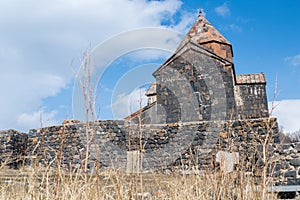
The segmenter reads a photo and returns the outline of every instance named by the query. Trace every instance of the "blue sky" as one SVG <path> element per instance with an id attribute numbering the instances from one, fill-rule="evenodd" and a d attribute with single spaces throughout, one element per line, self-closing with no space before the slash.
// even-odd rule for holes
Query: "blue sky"
<path id="1" fill-rule="evenodd" d="M 20 130 L 26 131 L 30 128 L 60 124 L 64 118 L 73 118 L 72 102 L 74 81 L 84 51 L 89 48 L 93 49 L 98 45 L 118 34 L 137 29 L 148 27 L 165 27 L 184 34 L 190 27 L 196 18 L 200 7 L 204 10 L 206 17 L 233 45 L 235 69 L 238 74 L 264 72 L 267 78 L 268 101 L 272 101 L 277 76 L 278 95 L 274 114 L 286 131 L 292 132 L 300 129 L 300 21 L 300 1 L 269 0 L 237 1 L 202 0 L 200 1 L 182 0 L 148 1 L 144 0 L 55 0 L 50 2 L 31 0 L 25 2 L 20 0 L 0 1 L 0 65 L 1 69 L 0 78 L 0 89 L 1 93 L 0 104 L 0 129 L 14 128 Z M 99 97 L 96 106 L 100 111 L 99 118 L 112 118 L 111 106 L 117 107 L 115 115 L 121 115 L 125 113 L 124 106 L 130 97 L 134 99 L 140 91 L 136 89 L 142 85 L 131 86 L 132 91 L 117 90 L 120 85 L 124 85 L 121 80 L 136 69 L 143 69 L 143 65 L 147 64 L 147 69 L 154 69 L 169 56 L 170 52 L 154 50 L 143 50 L 124 55 L 112 62 L 103 75 L 98 85 L 97 93 Z M 147 72 L 148 76 L 144 76 L 145 84 L 154 80 Z"/>

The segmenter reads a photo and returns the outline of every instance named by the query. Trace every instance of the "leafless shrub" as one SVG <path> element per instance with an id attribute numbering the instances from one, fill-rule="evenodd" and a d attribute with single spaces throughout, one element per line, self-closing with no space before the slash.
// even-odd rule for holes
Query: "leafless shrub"
<path id="1" fill-rule="evenodd" d="M 289 133 L 288 133 L 284 136 L 290 139 L 288 140 L 291 142 L 300 142 L 300 130 L 297 131 Z"/>

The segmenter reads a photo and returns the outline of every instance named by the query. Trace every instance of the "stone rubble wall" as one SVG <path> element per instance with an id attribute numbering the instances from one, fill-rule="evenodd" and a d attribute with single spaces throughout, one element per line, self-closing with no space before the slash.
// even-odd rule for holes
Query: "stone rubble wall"
<path id="1" fill-rule="evenodd" d="M 277 145 L 273 152 L 271 152 L 272 154 L 271 164 L 269 168 L 269 173 L 270 171 L 271 176 L 278 186 L 279 185 L 300 185 L 300 142 L 296 143 L 284 144 Z"/>
<path id="2" fill-rule="evenodd" d="M 28 134 L 27 148 L 27 152 L 28 157 L 27 162 L 29 164 L 41 164 L 45 166 L 50 164 L 56 167 L 59 163 L 63 167 L 68 168 L 72 168 L 76 167 L 79 168 L 82 164 L 85 148 L 82 143 L 80 139 L 78 130 L 75 125 L 65 125 L 61 126 L 55 126 L 44 128 L 38 129 L 34 129 L 30 130 Z"/>
<path id="3" fill-rule="evenodd" d="M 266 87 L 265 84 L 241 84 L 235 86 L 235 94 L 237 105 L 237 114 L 240 120 L 241 119 L 254 119 L 259 117 L 264 118 L 269 117 L 268 106 L 266 91 Z"/>
<path id="4" fill-rule="evenodd" d="M 89 124 L 88 134 L 89 142 L 89 169 L 92 169 L 98 162 L 102 168 L 111 167 L 127 171 L 130 156 L 135 155 L 131 152 L 142 151 L 143 171 L 148 171 L 182 169 L 186 170 L 190 169 L 211 170 L 220 167 L 216 160 L 216 155 L 219 151 L 232 152 L 239 152 L 239 164 L 235 168 L 250 172 L 259 176 L 264 165 L 263 153 L 265 149 L 269 164 L 268 173 L 277 184 L 300 184 L 300 143 L 286 144 L 280 144 L 277 122 L 275 118 L 262 118 L 264 119 L 205 122 L 197 122 L 166 124 L 138 125 L 122 120 L 97 121 Z M 84 167 L 87 140 L 86 140 L 86 123 L 66 123 L 62 125 L 30 130 L 28 134 L 18 132 L 13 130 L 1 131 L 0 138 L 1 146 L 0 151 L 1 163 L 10 167 L 17 167 L 22 164 L 28 165 L 61 166 L 67 169 L 78 169 Z"/>
<path id="5" fill-rule="evenodd" d="M 22 164 L 23 157 L 26 156 L 26 152 L 27 146 L 28 137 L 26 133 L 16 132 L 18 131 L 12 130 L 8 130 L 6 131 L 0 131 L 0 159 L 1 163 L 5 163 L 7 166 L 15 168 Z"/>
<path id="6" fill-rule="evenodd" d="M 196 49 L 188 45 L 181 50 L 182 55 L 175 58 L 157 73 L 155 75 L 157 86 L 157 104 L 164 108 L 157 110 L 159 116 L 168 123 L 200 121 L 205 121 L 225 119 L 236 119 L 235 114 L 235 103 L 233 87 L 233 76 L 231 67 L 226 67 L 226 63 L 220 61 L 206 54 L 207 52 L 200 48 Z M 218 112 L 213 111 L 218 110 Z"/>
<path id="7" fill-rule="evenodd" d="M 266 86 L 265 82 L 255 82 L 249 83 L 253 80 L 249 80 L 244 83 L 236 84 L 236 76 L 232 63 L 223 60 L 216 57 L 200 47 L 188 43 L 177 52 L 175 56 L 153 74 L 156 80 L 157 106 L 161 108 L 157 110 L 157 115 L 156 119 L 165 120 L 160 123 L 170 123 L 200 121 L 206 121 L 240 119 L 250 119 L 265 118 L 269 117 L 267 97 L 266 94 Z M 152 123 L 149 119 L 149 114 L 144 114 L 145 123 Z"/>

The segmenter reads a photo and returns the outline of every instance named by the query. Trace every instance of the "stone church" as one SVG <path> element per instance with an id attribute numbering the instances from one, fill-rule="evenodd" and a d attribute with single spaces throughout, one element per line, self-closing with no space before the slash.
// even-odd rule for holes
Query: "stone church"
<path id="1" fill-rule="evenodd" d="M 137 120 L 137 116 L 141 116 L 142 124 L 155 124 L 185 122 L 224 120 L 237 120 L 263 118 L 269 117 L 266 93 L 266 79 L 264 73 L 252 74 L 246 74 L 236 75 L 233 60 L 233 54 L 232 45 L 205 17 L 200 10 L 196 21 L 186 35 L 174 54 L 161 65 L 153 74 L 157 82 L 152 83 L 146 93 L 148 97 L 148 105 L 125 119 L 130 119 Z"/>
<path id="2" fill-rule="evenodd" d="M 80 168 L 86 159 L 86 131 L 95 134 L 97 146 L 93 143 L 89 152 L 89 165 L 92 169 L 95 163 L 100 162 L 102 167 L 112 167 L 128 171 L 134 169 L 139 172 L 140 162 L 144 171 L 161 170 L 174 167 L 188 169 L 193 166 L 201 170 L 210 170 L 218 167 L 222 168 L 221 157 L 225 154 L 230 157 L 234 156 L 234 162 L 224 170 L 228 172 L 233 170 L 237 163 L 248 163 L 244 166 L 246 171 L 261 170 L 261 162 L 262 156 L 258 150 L 266 143 L 273 145 L 280 143 L 276 118 L 269 118 L 266 93 L 266 80 L 264 74 L 252 74 L 236 75 L 233 60 L 232 46 L 207 20 L 200 11 L 198 18 L 173 55 L 162 64 L 153 74 L 157 81 L 150 85 L 146 94 L 148 98 L 148 105 L 129 116 L 124 120 L 105 120 L 90 122 L 88 128 L 86 122 L 63 123 L 63 125 L 30 130 L 29 133 L 19 133 L 11 130 L 2 132 L 2 146 L 0 156 L 0 161 L 8 159 L 15 160 L 19 157 L 32 157 L 37 160 L 28 162 L 47 165 L 55 159 L 57 152 L 63 147 L 61 166 L 67 169 Z M 97 152 L 101 152 L 100 161 L 98 157 Z"/>

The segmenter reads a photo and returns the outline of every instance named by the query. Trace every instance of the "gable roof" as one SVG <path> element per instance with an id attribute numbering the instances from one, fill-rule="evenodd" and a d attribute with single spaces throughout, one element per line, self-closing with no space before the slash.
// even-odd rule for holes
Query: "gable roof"
<path id="1" fill-rule="evenodd" d="M 197 52 L 198 53 L 204 54 L 220 61 L 221 62 L 228 64 L 233 65 L 232 61 L 226 59 L 221 57 L 204 47 L 191 41 L 192 40 L 188 40 L 187 42 L 182 45 L 184 46 L 179 47 L 172 56 L 167 59 L 160 67 L 153 72 L 153 76 L 154 76 L 160 71 L 165 68 L 167 65 L 178 57 L 182 55 L 186 52 L 190 50 L 193 50 Z"/>

